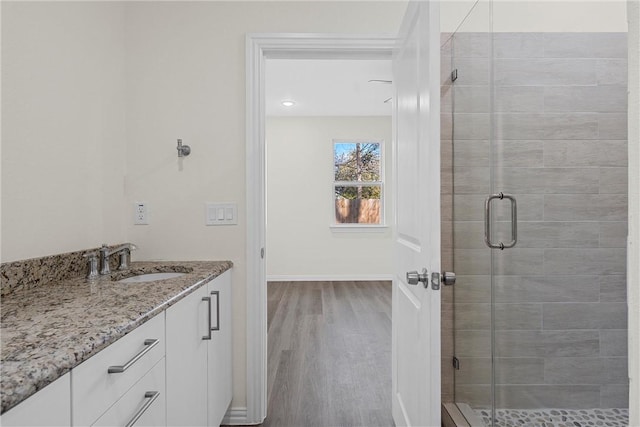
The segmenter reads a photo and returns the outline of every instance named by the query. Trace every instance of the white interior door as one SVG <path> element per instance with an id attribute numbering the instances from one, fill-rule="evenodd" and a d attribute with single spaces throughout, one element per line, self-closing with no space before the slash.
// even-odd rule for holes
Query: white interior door
<path id="1" fill-rule="evenodd" d="M 393 417 L 397 426 L 440 426 L 440 291 L 435 289 L 431 282 L 432 273 L 440 271 L 440 135 L 439 44 L 440 36 L 438 3 L 433 1 L 410 3 L 400 32 L 399 42 L 394 55 L 393 78 L 396 89 L 394 123 L 396 135 L 394 143 L 396 202 L 394 249 L 396 260 L 393 287 L 393 351 L 392 356 L 393 396 Z M 407 273 L 414 270 L 420 273 L 425 267 L 427 271 L 425 283 L 409 284 Z"/>

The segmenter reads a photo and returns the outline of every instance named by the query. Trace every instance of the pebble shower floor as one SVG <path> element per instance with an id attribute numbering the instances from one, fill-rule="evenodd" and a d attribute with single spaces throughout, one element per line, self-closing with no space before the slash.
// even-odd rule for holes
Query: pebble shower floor
<path id="1" fill-rule="evenodd" d="M 628 409 L 615 409 L 591 409 L 585 410 L 577 409 L 535 409 L 531 410 L 509 409 L 500 409 L 496 410 L 497 421 L 496 426 L 501 427 L 589 427 L 593 426 L 614 427 L 629 427 L 629 421 Z M 477 409 L 476 413 L 484 422 L 486 426 L 491 426 L 491 414 L 490 410 Z"/>

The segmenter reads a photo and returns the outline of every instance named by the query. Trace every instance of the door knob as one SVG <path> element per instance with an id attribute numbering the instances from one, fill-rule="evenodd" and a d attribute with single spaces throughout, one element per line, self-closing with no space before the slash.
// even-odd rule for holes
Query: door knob
<path id="1" fill-rule="evenodd" d="M 441 280 L 444 285 L 454 285 L 456 281 L 456 274 L 453 272 L 443 272 L 441 276 Z"/>
<path id="2" fill-rule="evenodd" d="M 423 268 L 421 273 L 416 272 L 418 271 L 413 271 L 407 272 L 406 276 L 407 280 L 407 283 L 411 285 L 416 285 L 419 283 L 417 282 L 422 282 L 425 288 L 426 287 L 428 286 L 428 273 L 426 268 Z"/>

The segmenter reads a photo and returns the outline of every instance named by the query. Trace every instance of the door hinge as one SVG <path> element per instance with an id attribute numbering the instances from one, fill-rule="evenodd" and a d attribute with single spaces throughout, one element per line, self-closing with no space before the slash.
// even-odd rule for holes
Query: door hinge
<path id="1" fill-rule="evenodd" d="M 460 368 L 460 363 L 458 358 L 454 356 L 452 359 L 453 368 L 456 370 L 459 370 Z"/>
<path id="2" fill-rule="evenodd" d="M 458 71 L 459 70 L 455 69 L 451 72 L 451 81 L 453 82 L 457 80 L 458 76 Z"/>

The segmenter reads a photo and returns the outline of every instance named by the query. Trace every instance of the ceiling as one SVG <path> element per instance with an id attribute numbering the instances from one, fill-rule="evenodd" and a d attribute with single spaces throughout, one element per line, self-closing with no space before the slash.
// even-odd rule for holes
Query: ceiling
<path id="1" fill-rule="evenodd" d="M 392 97 L 392 85 L 388 83 L 370 82 L 368 80 L 391 80 L 391 61 L 387 60 L 299 59 L 266 59 L 266 80 L 265 99 L 267 116 L 391 116 L 391 102 L 383 102 Z M 292 100 L 296 104 L 288 108 L 282 105 L 282 100 Z"/>

